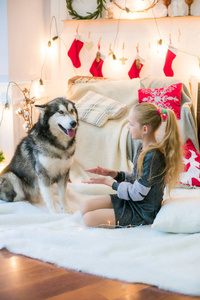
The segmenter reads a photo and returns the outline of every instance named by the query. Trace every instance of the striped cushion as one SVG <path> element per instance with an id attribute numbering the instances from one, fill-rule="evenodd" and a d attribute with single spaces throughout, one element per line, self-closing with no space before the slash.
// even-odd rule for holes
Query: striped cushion
<path id="1" fill-rule="evenodd" d="M 114 119 L 119 117 L 122 113 L 126 111 L 127 107 L 125 104 L 122 104 L 112 99 L 94 92 L 92 91 L 88 91 L 76 104 L 77 109 L 78 111 L 79 119 L 82 119 L 81 120 L 99 127 L 103 126 L 107 121 L 109 119 Z"/>

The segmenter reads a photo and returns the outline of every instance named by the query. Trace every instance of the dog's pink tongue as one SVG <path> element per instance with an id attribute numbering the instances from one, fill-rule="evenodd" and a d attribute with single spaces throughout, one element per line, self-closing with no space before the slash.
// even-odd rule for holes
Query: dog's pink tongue
<path id="1" fill-rule="evenodd" d="M 67 132 L 68 134 L 71 138 L 75 136 L 75 130 L 71 129 L 68 129 Z"/>

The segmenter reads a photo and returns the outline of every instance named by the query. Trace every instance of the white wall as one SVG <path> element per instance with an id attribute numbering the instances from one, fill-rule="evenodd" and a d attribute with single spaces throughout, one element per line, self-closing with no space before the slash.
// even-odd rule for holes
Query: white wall
<path id="1" fill-rule="evenodd" d="M 0 3 L 0 46 L 1 44 L 0 51 L 0 82 L 7 82 L 8 80 L 8 46 L 7 19 L 7 1 L 5 0 L 1 0 Z"/>
<path id="2" fill-rule="evenodd" d="M 0 82 L 4 82 L 4 84 L 0 83 L 0 121 L 2 116 L 4 106 L 6 99 L 7 86 L 9 81 L 13 81 L 17 83 L 22 90 L 25 87 L 29 88 L 32 80 L 37 79 L 32 86 L 31 96 L 45 97 L 44 94 L 39 93 L 38 88 L 39 86 L 38 81 L 41 76 L 45 80 L 51 79 L 51 71 L 50 64 L 47 57 L 47 59 L 41 75 L 41 70 L 45 57 L 47 49 L 46 45 L 49 38 L 49 34 L 51 17 L 51 11 L 50 0 L 6 0 L 1 0 L 0 5 L 0 40 L 1 44 L 0 55 Z M 7 111 L 4 110 L 3 120 L 0 129 L 0 150 L 3 150 L 6 159 L 6 163 L 10 161 L 16 146 L 25 133 L 22 127 L 23 121 L 22 116 L 16 116 L 15 111 L 19 106 L 23 95 L 15 85 L 11 83 L 9 90 L 9 100 L 11 105 L 11 109 Z"/>
<path id="3" fill-rule="evenodd" d="M 9 65 L 9 81 L 13 80 L 19 82 L 28 81 L 41 76 L 41 68 L 46 52 L 46 43 L 48 33 L 45 25 L 45 21 L 50 23 L 50 8 L 48 7 L 49 1 L 37 0 L 32 1 L 30 0 L 19 0 L 15 1 L 11 0 L 7 0 L 8 22 L 8 43 Z M 49 77 L 48 73 L 44 76 Z"/>

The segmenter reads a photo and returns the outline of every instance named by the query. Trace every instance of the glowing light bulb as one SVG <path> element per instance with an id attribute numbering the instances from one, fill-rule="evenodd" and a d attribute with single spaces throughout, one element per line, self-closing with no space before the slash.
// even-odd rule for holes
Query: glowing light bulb
<path id="1" fill-rule="evenodd" d="M 10 109 L 10 106 L 8 102 L 6 102 L 5 105 L 5 109 L 8 110 Z"/>
<path id="2" fill-rule="evenodd" d="M 55 36 L 51 39 L 54 41 L 58 39 L 60 37 L 56 36 Z"/>
<path id="3" fill-rule="evenodd" d="M 44 93 L 45 89 L 43 85 L 41 85 L 40 88 L 40 93 Z"/>
<path id="4" fill-rule="evenodd" d="M 168 46 L 163 43 L 162 39 L 160 39 L 159 41 L 158 39 L 157 46 L 157 52 L 156 50 L 157 54 L 161 55 L 165 55 L 167 50 Z"/>
<path id="5" fill-rule="evenodd" d="M 1 172 L 6 166 L 6 165 L 1 162 L 0 167 L 0 174 Z"/>
<path id="6" fill-rule="evenodd" d="M 117 59 L 115 54 L 113 52 L 112 56 L 113 60 L 116 60 Z"/>
<path id="7" fill-rule="evenodd" d="M 40 78 L 39 82 L 40 86 L 40 91 L 42 94 L 45 90 L 43 82 L 44 81 Z"/>
<path id="8" fill-rule="evenodd" d="M 135 9 L 138 10 L 143 10 L 145 7 L 145 3 L 144 2 L 146 1 L 141 0 L 137 0 L 139 1 L 136 1 Z"/>

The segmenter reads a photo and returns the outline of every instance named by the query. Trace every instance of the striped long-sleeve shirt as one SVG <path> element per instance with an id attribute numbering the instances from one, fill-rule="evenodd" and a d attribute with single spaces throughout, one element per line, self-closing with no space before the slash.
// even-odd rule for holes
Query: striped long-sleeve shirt
<path id="1" fill-rule="evenodd" d="M 118 182 L 114 182 L 112 188 L 117 191 L 117 196 L 121 199 L 127 200 L 132 202 L 131 204 L 134 209 L 144 218 L 147 223 L 151 223 L 155 217 L 161 206 L 162 201 L 163 197 L 165 177 L 165 159 L 164 154 L 157 150 L 151 150 L 145 155 L 143 165 L 143 171 L 141 177 L 137 180 L 137 163 L 138 157 L 141 151 L 141 144 L 137 152 L 134 162 L 134 165 L 132 173 L 124 172 L 120 171 L 115 179 Z"/>

